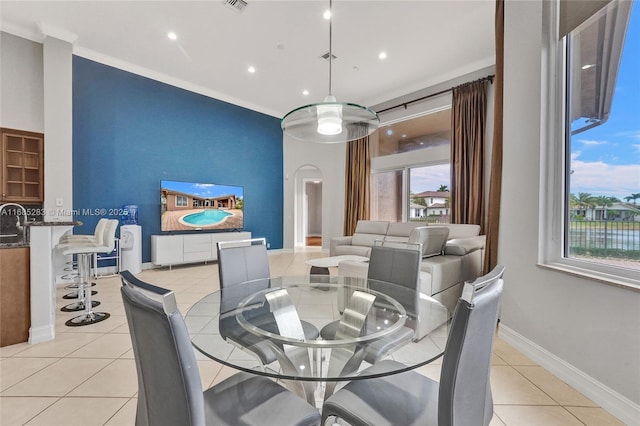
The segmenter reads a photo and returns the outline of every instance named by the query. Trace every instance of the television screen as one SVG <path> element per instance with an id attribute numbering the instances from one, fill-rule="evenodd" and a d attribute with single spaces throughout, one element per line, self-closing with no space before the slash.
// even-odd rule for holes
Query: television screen
<path id="1" fill-rule="evenodd" d="M 161 180 L 161 231 L 168 231 L 211 230 L 242 229 L 244 225 L 243 214 L 243 206 L 244 202 L 243 187 L 205 183 L 186 182 Z"/>

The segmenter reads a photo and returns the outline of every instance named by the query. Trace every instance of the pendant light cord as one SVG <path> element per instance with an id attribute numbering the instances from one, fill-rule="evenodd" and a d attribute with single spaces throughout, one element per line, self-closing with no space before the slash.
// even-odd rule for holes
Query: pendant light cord
<path id="1" fill-rule="evenodd" d="M 332 51 L 332 23 L 333 19 L 332 6 L 332 0 L 329 0 L 329 56 L 329 95 L 332 95 L 332 56 L 333 58 Z"/>

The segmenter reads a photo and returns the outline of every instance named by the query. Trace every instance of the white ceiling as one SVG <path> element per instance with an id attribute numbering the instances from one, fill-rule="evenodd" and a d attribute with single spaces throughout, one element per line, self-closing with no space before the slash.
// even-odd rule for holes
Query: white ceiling
<path id="1" fill-rule="evenodd" d="M 241 14 L 225 6 L 221 0 L 205 1 L 2 1 L 0 5 L 0 27 L 3 31 L 38 41 L 44 40 L 40 27 L 53 36 L 76 38 L 73 53 L 278 117 L 301 105 L 321 101 L 328 92 L 329 71 L 328 62 L 318 57 L 329 51 L 329 23 L 321 16 L 328 7 L 328 1 L 297 0 L 293 1 L 248 0 L 248 5 Z M 371 106 L 490 65 L 494 64 L 494 0 L 425 0 L 401 1 L 335 0 L 333 6 L 333 54 L 338 57 L 333 63 L 333 93 L 339 101 Z M 179 36 L 176 41 L 169 40 L 166 34 L 172 30 Z M 381 50 L 388 53 L 387 60 L 377 59 Z M 257 71 L 252 75 L 246 70 L 251 64 Z M 304 89 L 311 93 L 307 96 L 301 94 Z"/>

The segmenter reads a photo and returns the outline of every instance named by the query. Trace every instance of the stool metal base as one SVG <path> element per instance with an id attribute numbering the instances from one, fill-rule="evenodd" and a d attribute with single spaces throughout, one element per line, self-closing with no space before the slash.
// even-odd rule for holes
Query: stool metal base
<path id="1" fill-rule="evenodd" d="M 76 290 L 75 292 L 71 292 L 61 297 L 64 299 L 77 299 L 78 297 L 78 293 Z M 97 295 L 98 293 L 97 291 L 93 290 L 92 291 L 92 296 Z"/>
<path id="2" fill-rule="evenodd" d="M 72 283 L 74 284 L 70 284 L 64 287 L 64 289 L 76 289 L 80 286 L 79 285 L 78 283 Z M 95 281 L 94 283 L 93 281 L 91 284 L 92 287 L 96 285 Z"/>
<path id="3" fill-rule="evenodd" d="M 65 325 L 70 327 L 83 326 L 92 324 L 103 321 L 110 317 L 110 314 L 105 312 L 90 312 L 73 318 L 65 322 Z"/>
<path id="4" fill-rule="evenodd" d="M 81 311 L 85 310 L 85 303 L 83 302 L 75 302 L 70 304 L 66 305 L 60 309 L 63 312 L 74 312 Z M 96 307 L 100 305 L 100 301 L 92 301 L 91 304 L 92 307 Z"/>

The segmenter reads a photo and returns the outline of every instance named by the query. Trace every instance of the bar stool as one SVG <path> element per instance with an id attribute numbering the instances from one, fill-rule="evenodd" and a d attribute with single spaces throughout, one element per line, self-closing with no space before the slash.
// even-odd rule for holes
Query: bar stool
<path id="1" fill-rule="evenodd" d="M 101 218 L 96 225 L 93 235 L 85 234 L 66 234 L 61 237 L 58 244 L 67 244 L 87 242 L 94 244 L 101 245 L 102 243 L 104 231 L 110 219 Z M 63 279 L 74 279 L 74 283 L 65 287 L 65 289 L 78 289 L 78 277 L 77 262 L 72 259 L 66 263 L 71 265 L 70 268 L 64 269 L 71 272 L 62 276 Z M 63 311 L 75 311 L 85 309 L 82 307 L 78 308 L 77 304 L 70 304 L 72 305 L 67 305 Z M 78 292 L 74 291 L 63 296 L 64 299 L 78 299 Z M 96 290 L 91 292 L 93 295 L 97 294 Z M 93 282 L 91 286 L 96 285 Z M 93 307 L 97 306 L 95 303 Z"/>
<path id="2" fill-rule="evenodd" d="M 87 241 L 81 241 L 64 244 L 60 244 L 56 246 L 65 255 L 77 255 L 78 275 L 78 289 L 79 303 L 83 304 L 84 310 L 82 314 L 67 321 L 64 325 L 71 326 L 83 326 L 99 322 L 109 318 L 110 314 L 105 312 L 93 312 L 94 305 L 91 300 L 90 281 L 91 274 L 92 256 L 98 253 L 107 253 L 113 251 L 115 244 L 115 236 L 117 228 L 119 224 L 119 220 L 108 220 L 103 233 L 102 243 L 98 244 Z"/>

